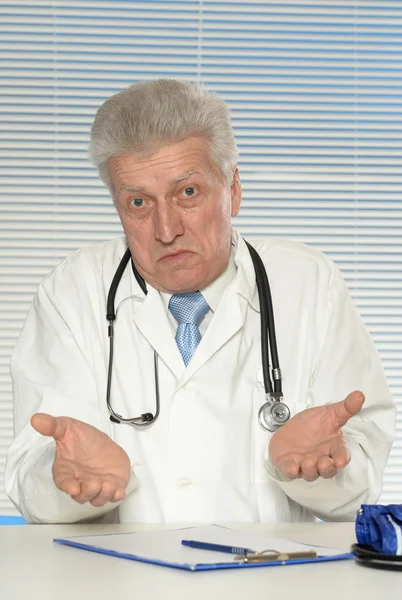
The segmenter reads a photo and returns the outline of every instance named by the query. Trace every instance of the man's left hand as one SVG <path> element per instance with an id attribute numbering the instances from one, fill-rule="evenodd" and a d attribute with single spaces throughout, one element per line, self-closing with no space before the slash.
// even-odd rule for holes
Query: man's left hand
<path id="1" fill-rule="evenodd" d="M 363 393 L 355 390 L 342 401 L 333 404 L 307 409 L 297 414 L 274 433 L 269 444 L 269 453 L 272 463 L 282 474 L 291 479 L 302 478 L 307 481 L 314 481 L 320 476 L 324 478 L 331 478 L 335 476 L 338 468 L 344 468 L 350 461 L 350 451 L 343 436 L 341 429 L 349 419 L 359 412 L 365 400 Z"/>

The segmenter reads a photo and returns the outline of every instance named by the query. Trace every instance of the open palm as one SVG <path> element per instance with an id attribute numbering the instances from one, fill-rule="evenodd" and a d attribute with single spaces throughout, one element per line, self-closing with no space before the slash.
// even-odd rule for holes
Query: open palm
<path id="1" fill-rule="evenodd" d="M 333 404 L 307 409 L 297 414 L 282 427 L 275 432 L 270 441 L 269 452 L 272 464 L 286 476 L 292 479 L 302 478 L 308 481 L 313 481 L 319 477 L 330 478 L 335 476 L 337 469 L 345 467 L 350 462 L 350 452 L 342 433 L 341 429 L 361 408 L 364 402 L 364 395 L 357 391 L 348 395 L 345 400 Z"/>
<path id="2" fill-rule="evenodd" d="M 122 500 L 125 496 L 125 489 L 130 477 L 130 462 L 126 452 L 107 435 L 91 425 L 78 420 L 67 417 L 55 417 L 41 413 L 37 413 L 32 417 L 31 422 L 33 428 L 43 435 L 53 437 L 56 442 L 56 452 L 53 467 L 53 476 L 56 486 L 81 504 L 89 501 L 93 506 L 100 507 L 109 501 L 116 502 Z"/>

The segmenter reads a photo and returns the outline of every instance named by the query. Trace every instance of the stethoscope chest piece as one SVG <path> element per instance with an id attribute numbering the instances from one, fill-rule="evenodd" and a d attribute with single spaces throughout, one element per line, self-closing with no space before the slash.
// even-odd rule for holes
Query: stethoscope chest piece
<path id="1" fill-rule="evenodd" d="M 267 400 L 260 408 L 258 414 L 258 419 L 261 426 L 267 431 L 274 432 L 288 421 L 290 417 L 290 408 L 282 401 L 282 396 L 274 393 L 266 395 Z"/>

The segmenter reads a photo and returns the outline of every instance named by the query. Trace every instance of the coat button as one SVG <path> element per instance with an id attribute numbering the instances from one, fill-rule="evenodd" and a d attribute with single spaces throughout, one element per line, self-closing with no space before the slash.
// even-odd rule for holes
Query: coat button
<path id="1" fill-rule="evenodd" d="M 192 483 L 189 479 L 185 478 L 180 478 L 182 479 L 178 480 L 178 487 L 182 489 L 184 489 L 191 485 L 192 485 Z"/>

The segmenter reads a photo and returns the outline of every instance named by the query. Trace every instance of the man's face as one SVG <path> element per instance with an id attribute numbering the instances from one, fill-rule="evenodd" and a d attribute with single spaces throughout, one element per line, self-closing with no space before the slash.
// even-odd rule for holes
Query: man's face
<path id="1" fill-rule="evenodd" d="M 211 162 L 205 140 L 199 137 L 194 137 L 163 147 L 146 158 L 127 153 L 110 158 L 108 168 L 114 200 L 137 269 L 145 281 L 157 289 L 168 292 L 188 292 L 202 289 L 217 278 L 225 270 L 229 259 L 231 243 L 231 217 L 238 214 L 241 198 L 241 189 L 237 168 L 232 182 L 226 182 Z"/>

